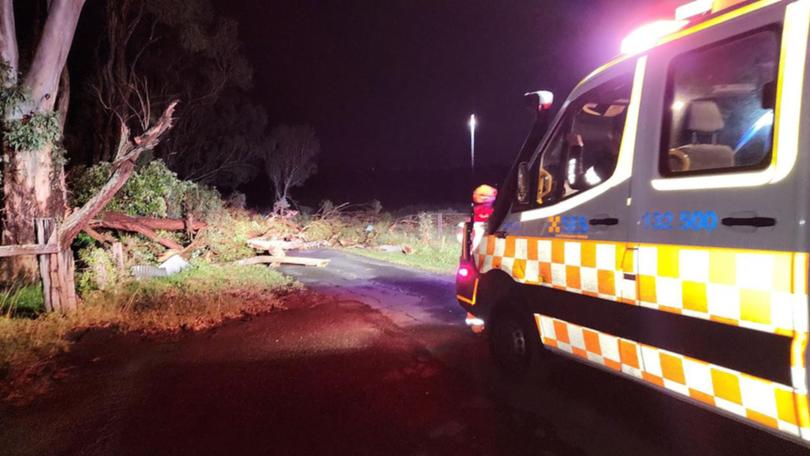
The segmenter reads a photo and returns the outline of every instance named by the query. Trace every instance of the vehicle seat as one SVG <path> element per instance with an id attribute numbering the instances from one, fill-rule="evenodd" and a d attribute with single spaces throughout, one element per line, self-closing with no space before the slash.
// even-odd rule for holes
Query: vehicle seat
<path id="1" fill-rule="evenodd" d="M 669 155 L 670 171 L 683 171 L 728 168 L 734 166 L 734 152 L 731 147 L 723 144 L 717 144 L 717 133 L 725 127 L 722 114 L 716 102 L 709 100 L 695 100 L 689 106 L 686 129 L 692 133 L 692 143 L 670 150 Z M 704 140 L 710 140 L 707 144 Z"/>

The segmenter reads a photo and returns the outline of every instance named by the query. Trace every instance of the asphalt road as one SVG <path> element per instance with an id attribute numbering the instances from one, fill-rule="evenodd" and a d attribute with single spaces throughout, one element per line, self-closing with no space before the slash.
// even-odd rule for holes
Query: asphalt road
<path id="1" fill-rule="evenodd" d="M 60 375 L 47 393 L 24 407 L 0 404 L 0 454 L 303 454 L 404 454 L 674 455 L 691 454 L 775 455 L 808 454 L 804 448 L 652 391 L 643 386 L 566 359 L 551 357 L 519 384 L 502 377 L 490 363 L 484 338 L 471 334 L 463 325 L 464 312 L 454 303 L 452 278 L 414 271 L 337 251 L 307 252 L 333 261 L 326 269 L 284 269 L 315 291 L 291 303 L 290 310 L 230 323 L 212 331 L 155 339 L 96 330 L 87 334 L 58 362 Z"/>

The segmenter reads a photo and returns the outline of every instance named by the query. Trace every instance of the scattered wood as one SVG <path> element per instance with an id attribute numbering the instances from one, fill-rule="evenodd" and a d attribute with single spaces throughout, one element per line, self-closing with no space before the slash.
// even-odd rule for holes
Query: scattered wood
<path id="1" fill-rule="evenodd" d="M 274 267 L 284 264 L 317 267 L 322 268 L 327 266 L 331 261 L 327 259 L 323 259 L 285 256 L 274 256 L 257 256 L 237 261 L 232 264 L 239 266 L 246 266 L 260 264 L 268 264 Z"/>
<path id="2" fill-rule="evenodd" d="M 254 238 L 247 240 L 247 245 L 255 250 L 271 252 L 278 250 L 284 251 L 289 250 L 305 249 L 309 246 L 306 242 L 298 240 L 290 241 L 271 239 Z"/>
<path id="3" fill-rule="evenodd" d="M 205 245 L 205 241 L 199 235 L 195 240 L 178 252 L 178 251 L 169 250 L 159 257 L 158 260 L 160 262 L 166 261 L 167 259 L 176 254 L 182 257 L 186 257 L 186 255 L 197 249 L 201 248 Z"/>

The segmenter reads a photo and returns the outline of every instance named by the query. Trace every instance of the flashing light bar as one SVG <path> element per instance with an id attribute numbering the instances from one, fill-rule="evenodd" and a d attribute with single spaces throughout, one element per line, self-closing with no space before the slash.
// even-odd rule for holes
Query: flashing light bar
<path id="1" fill-rule="evenodd" d="M 693 0 L 695 1 L 679 6 L 675 11 L 675 16 L 676 20 L 685 20 L 711 12 L 714 4 L 714 0 Z"/>
<path id="2" fill-rule="evenodd" d="M 621 52 L 624 54 L 634 54 L 643 52 L 653 47 L 662 38 L 680 30 L 690 23 L 686 20 L 659 20 L 643 25 L 632 32 L 621 42 Z"/>

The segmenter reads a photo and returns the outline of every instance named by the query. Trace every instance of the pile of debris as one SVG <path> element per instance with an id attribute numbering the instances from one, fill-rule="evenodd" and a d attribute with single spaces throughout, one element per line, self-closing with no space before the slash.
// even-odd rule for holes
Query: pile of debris
<path id="1" fill-rule="evenodd" d="M 207 248 L 205 236 L 199 236 L 200 232 L 208 227 L 207 223 L 199 220 L 146 217 L 137 217 L 109 211 L 87 225 L 84 230 L 90 237 L 102 244 L 109 246 L 115 264 L 122 271 L 125 267 L 125 253 L 121 242 L 108 231 L 136 233 L 166 249 L 158 258 L 158 266 L 140 264 L 133 267 L 131 273 L 136 278 L 166 277 L 181 271 L 189 266 L 188 259 L 194 251 Z M 255 256 L 227 263 L 238 265 L 266 264 L 273 268 L 282 265 L 293 265 L 323 267 L 329 264 L 329 260 L 291 256 L 287 255 L 288 250 L 303 250 L 327 246 L 328 242 L 306 242 L 300 234 L 304 230 L 287 218 L 281 222 L 289 226 L 287 231 L 299 234 L 280 238 L 277 230 L 272 230 L 258 237 L 248 239 L 247 246 L 257 252 Z M 160 232 L 184 232 L 186 236 L 171 236 Z M 186 238 L 192 241 L 185 246 L 178 242 L 178 238 Z"/>

